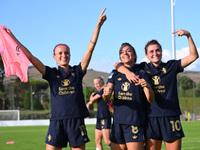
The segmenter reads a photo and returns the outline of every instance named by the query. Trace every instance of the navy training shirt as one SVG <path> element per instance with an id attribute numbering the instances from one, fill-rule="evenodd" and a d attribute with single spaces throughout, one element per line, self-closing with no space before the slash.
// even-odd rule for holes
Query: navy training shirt
<path id="1" fill-rule="evenodd" d="M 147 72 L 149 73 L 152 79 L 152 84 L 153 84 L 152 88 L 155 94 L 155 101 L 152 103 L 147 103 L 148 113 L 148 117 L 161 117 L 170 116 L 181 115 L 181 112 L 179 104 L 177 88 L 177 75 L 178 73 L 183 71 L 183 69 L 181 66 L 181 60 L 171 60 L 166 63 L 162 63 L 157 67 L 156 67 L 151 63 L 145 64 L 147 63 L 141 63 L 141 67 Z"/>
<path id="2" fill-rule="evenodd" d="M 143 126 L 144 125 L 145 117 L 145 104 L 146 98 L 142 87 L 140 86 L 134 86 L 136 85 L 129 82 L 124 74 L 120 73 L 116 70 L 113 70 L 110 74 L 108 78 L 108 83 L 112 83 L 114 86 L 114 111 L 113 118 L 114 122 L 116 122 L 122 124 L 126 124 L 130 125 L 134 124 L 135 125 L 139 125 Z M 133 67 L 129 68 L 128 69 L 136 74 L 141 78 L 145 79 L 149 84 L 151 80 L 151 79 L 149 74 L 145 73 L 145 71 L 139 68 L 138 65 L 134 65 Z"/>
<path id="3" fill-rule="evenodd" d="M 111 115 L 108 108 L 107 102 L 103 100 L 102 96 L 103 94 L 103 88 L 99 91 L 95 93 L 101 96 L 97 101 L 98 105 L 97 114 L 97 118 L 102 119 L 107 119 L 111 118 Z"/>
<path id="4" fill-rule="evenodd" d="M 50 120 L 60 120 L 72 118 L 87 117 L 89 116 L 89 113 L 86 107 L 83 92 L 82 84 L 82 80 L 84 76 L 86 73 L 82 71 L 81 66 L 80 64 L 77 66 L 70 67 L 69 70 L 66 74 L 61 68 L 62 67 L 55 68 L 51 68 L 47 66 L 46 67 L 46 71 L 44 76 L 42 77 L 45 79 L 49 82 L 50 87 L 51 91 L 51 116 Z"/>

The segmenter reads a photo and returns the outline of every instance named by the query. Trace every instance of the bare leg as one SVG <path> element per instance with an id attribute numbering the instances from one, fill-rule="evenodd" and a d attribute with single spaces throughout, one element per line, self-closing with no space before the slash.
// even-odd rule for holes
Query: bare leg
<path id="1" fill-rule="evenodd" d="M 99 148 L 97 149 L 102 150 L 103 149 L 102 144 L 102 131 L 97 129 L 95 129 L 95 138 L 96 148 Z"/>
<path id="2" fill-rule="evenodd" d="M 103 138 L 105 143 L 105 144 L 110 146 L 111 143 L 110 138 L 110 129 L 102 129 Z"/>
<path id="3" fill-rule="evenodd" d="M 127 148 L 125 144 L 123 144 L 111 143 L 111 150 L 127 150 Z"/>
<path id="4" fill-rule="evenodd" d="M 128 150 L 143 150 L 143 143 L 145 142 L 141 141 L 138 141 L 140 142 L 134 142 L 126 143 L 127 147 Z"/>
<path id="5" fill-rule="evenodd" d="M 161 150 L 162 142 L 161 140 L 156 140 L 147 138 L 146 141 L 146 150 Z"/>
<path id="6" fill-rule="evenodd" d="M 57 147 L 47 144 L 46 145 L 46 150 L 62 150 L 62 147 Z"/>
<path id="7" fill-rule="evenodd" d="M 177 139 L 179 140 L 171 141 L 165 141 L 166 149 L 169 150 L 181 150 L 181 143 L 182 139 Z"/>
<path id="8" fill-rule="evenodd" d="M 71 150 L 85 150 L 85 144 L 82 145 L 77 147 L 71 147 Z"/>

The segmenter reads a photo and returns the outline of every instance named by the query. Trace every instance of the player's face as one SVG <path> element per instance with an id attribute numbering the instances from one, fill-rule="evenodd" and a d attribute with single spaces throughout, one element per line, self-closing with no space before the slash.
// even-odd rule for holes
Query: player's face
<path id="1" fill-rule="evenodd" d="M 134 59 L 135 61 L 136 56 L 134 52 L 131 48 L 132 47 L 126 46 L 120 51 L 120 60 L 125 64 L 123 65 L 129 66 L 133 66 L 135 62 Z"/>
<path id="2" fill-rule="evenodd" d="M 146 56 L 150 61 L 152 63 L 156 66 L 158 66 L 161 62 L 162 56 L 162 52 L 159 46 L 160 45 L 154 44 L 150 45 L 147 47 L 147 52 Z"/>
<path id="3" fill-rule="evenodd" d="M 98 79 L 94 79 L 94 85 L 97 90 L 100 90 L 101 89 L 103 85 L 101 83 Z"/>
<path id="4" fill-rule="evenodd" d="M 58 66 L 64 66 L 69 65 L 70 57 L 70 52 L 68 48 L 69 47 L 67 47 L 64 45 L 60 45 L 56 47 L 54 56 L 53 56 L 56 61 L 57 61 Z"/>

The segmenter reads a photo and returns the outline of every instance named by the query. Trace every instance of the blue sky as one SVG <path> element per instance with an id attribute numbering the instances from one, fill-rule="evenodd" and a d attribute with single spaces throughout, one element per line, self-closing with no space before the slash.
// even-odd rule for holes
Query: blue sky
<path id="1" fill-rule="evenodd" d="M 10 28 L 11 30 L 19 40 L 24 45 L 39 59 L 46 65 L 53 67 L 58 66 L 53 58 L 53 50 L 54 46 L 60 43 L 64 43 L 68 44 L 71 50 L 71 58 L 70 65 L 77 65 L 82 59 L 82 57 L 87 48 L 90 39 L 92 35 L 99 16 L 102 10 L 106 7 L 107 20 L 102 27 L 99 38 L 88 69 L 105 72 L 110 72 L 113 68 L 114 63 L 120 60 L 118 53 L 120 45 L 124 42 L 129 42 L 136 50 L 139 62 L 146 60 L 145 58 L 144 47 L 149 40 L 155 39 L 159 41 L 163 48 L 163 61 L 165 62 L 172 58 L 171 11 L 171 0 L 102 0 L 100 1 L 88 0 L 19 0 L 1 0 L 0 17 L 0 24 Z M 175 30 L 182 29 L 188 30 L 191 34 L 195 43 L 199 53 L 200 53 L 200 0 L 176 0 L 174 10 Z M 187 55 L 189 51 L 188 46 L 188 42 L 186 37 L 175 37 L 176 51 L 176 60 Z M 200 58 L 193 63 L 185 70 L 200 71 Z"/>

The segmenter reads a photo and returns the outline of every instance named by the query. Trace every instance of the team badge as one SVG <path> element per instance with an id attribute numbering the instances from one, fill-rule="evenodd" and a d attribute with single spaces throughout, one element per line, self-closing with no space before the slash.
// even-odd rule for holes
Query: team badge
<path id="1" fill-rule="evenodd" d="M 121 85 L 121 89 L 124 91 L 128 91 L 128 90 L 130 87 L 130 83 L 129 82 L 125 82 Z"/>
<path id="2" fill-rule="evenodd" d="M 72 71 L 71 74 L 71 76 L 74 76 L 75 75 Z"/>
<path id="3" fill-rule="evenodd" d="M 62 86 L 68 86 L 70 84 L 70 80 L 69 79 L 65 79 L 61 81 Z"/>
<path id="4" fill-rule="evenodd" d="M 51 135 L 49 133 L 48 140 L 49 142 L 51 139 Z"/>
<path id="5" fill-rule="evenodd" d="M 122 79 L 123 78 L 118 78 L 118 81 L 121 81 Z"/>
<path id="6" fill-rule="evenodd" d="M 138 137 L 135 135 L 131 137 L 134 139 L 136 139 Z"/>
<path id="7" fill-rule="evenodd" d="M 167 74 L 166 73 L 167 71 L 165 70 L 167 69 L 163 67 L 162 69 L 163 73 Z"/>
<path id="8" fill-rule="evenodd" d="M 154 85 L 159 85 L 159 84 L 161 80 L 159 76 L 154 76 L 152 79 Z"/>
<path id="9" fill-rule="evenodd" d="M 101 124 L 104 125 L 105 125 L 105 120 L 103 120 L 105 119 L 101 120 Z"/>
<path id="10" fill-rule="evenodd" d="M 59 74 L 58 76 L 57 74 L 56 78 L 60 78 Z"/>

